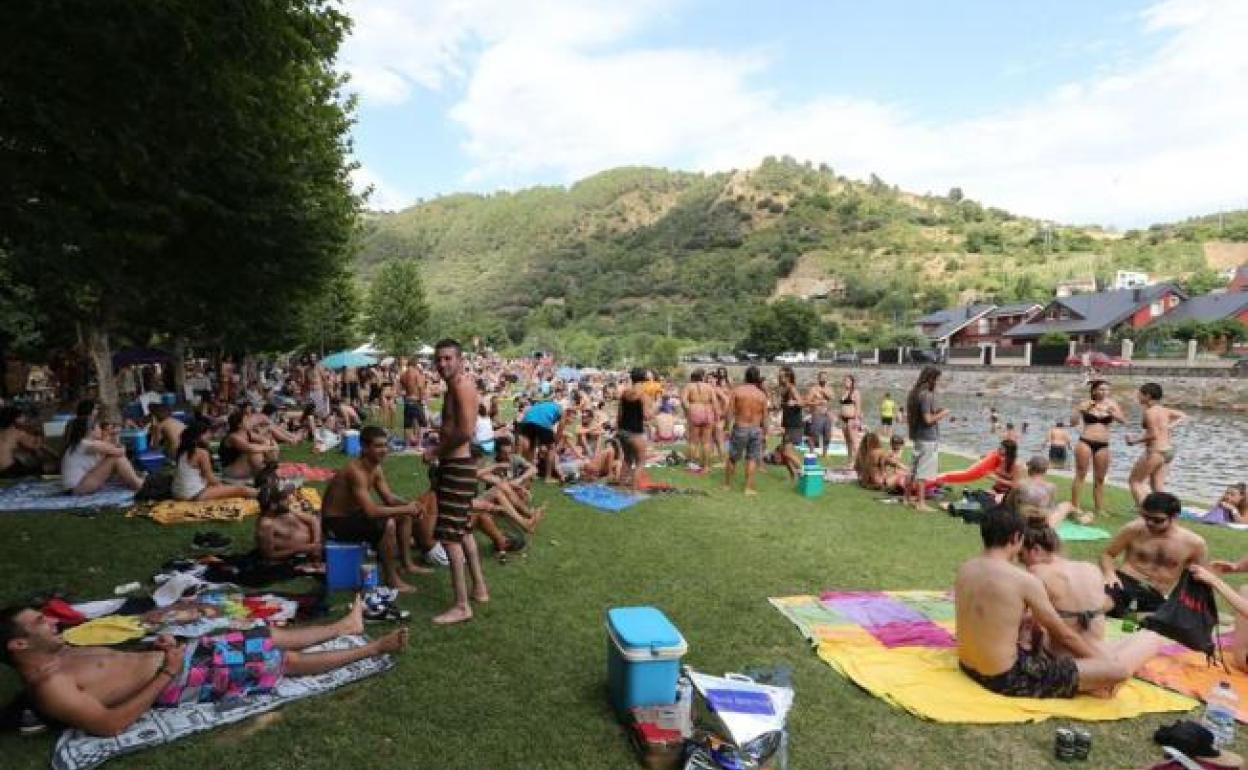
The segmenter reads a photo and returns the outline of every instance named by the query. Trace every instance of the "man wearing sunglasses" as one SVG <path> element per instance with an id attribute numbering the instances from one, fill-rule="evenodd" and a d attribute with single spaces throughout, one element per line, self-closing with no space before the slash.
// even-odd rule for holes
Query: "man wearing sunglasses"
<path id="1" fill-rule="evenodd" d="M 1179 499 L 1172 494 L 1160 492 L 1150 494 L 1141 502 L 1139 518 L 1125 525 L 1109 543 L 1100 558 L 1106 592 L 1114 602 L 1114 607 L 1108 614 L 1113 617 L 1124 617 L 1134 612 L 1145 613 L 1153 612 L 1162 604 L 1185 570 L 1192 564 L 1206 565 L 1209 559 L 1204 538 L 1175 523 L 1182 507 Z M 1117 562 L 1118 554 L 1125 554 L 1121 566 Z"/>

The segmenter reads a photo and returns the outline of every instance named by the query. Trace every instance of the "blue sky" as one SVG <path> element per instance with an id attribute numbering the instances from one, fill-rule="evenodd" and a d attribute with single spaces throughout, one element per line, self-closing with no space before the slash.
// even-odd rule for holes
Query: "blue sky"
<path id="1" fill-rule="evenodd" d="M 1008 3 L 990 0 L 759 3 L 739 1 L 471 0 L 347 0 L 357 27 L 341 58 L 361 99 L 355 136 L 360 181 L 374 184 L 377 208 L 395 208 L 442 193 L 567 183 L 616 164 L 645 164 L 708 171 L 750 166 L 769 153 L 828 163 L 853 177 L 875 172 L 909 190 L 941 192 L 958 185 L 976 198 L 1034 216 L 1128 226 L 1248 204 L 1248 101 L 1239 97 L 1248 85 L 1248 3 L 1237 0 L 1060 0 Z"/>

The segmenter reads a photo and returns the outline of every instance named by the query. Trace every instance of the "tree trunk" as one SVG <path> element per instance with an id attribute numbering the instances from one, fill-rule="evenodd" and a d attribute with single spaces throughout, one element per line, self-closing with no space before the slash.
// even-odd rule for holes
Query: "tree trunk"
<path id="1" fill-rule="evenodd" d="M 88 353 L 95 370 L 98 386 L 98 404 L 102 418 L 120 424 L 121 412 L 118 392 L 111 357 L 111 347 L 108 333 L 100 328 L 91 325 L 86 332 Z"/>
<path id="2" fill-rule="evenodd" d="M 174 339 L 173 354 L 173 359 L 175 391 L 178 403 L 182 403 L 186 398 L 186 368 L 185 361 L 187 344 L 184 337 L 179 336 Z"/>

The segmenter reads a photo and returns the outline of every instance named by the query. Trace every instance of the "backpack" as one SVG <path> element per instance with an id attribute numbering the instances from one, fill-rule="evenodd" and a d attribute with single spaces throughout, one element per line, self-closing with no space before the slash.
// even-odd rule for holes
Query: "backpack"
<path id="1" fill-rule="evenodd" d="M 1202 652 L 1212 660 L 1218 649 L 1212 636 L 1218 622 L 1215 602 L 1212 588 L 1194 579 L 1184 570 L 1179 581 L 1166 600 L 1156 611 L 1141 622 L 1141 627 L 1155 632 L 1194 650 Z"/>

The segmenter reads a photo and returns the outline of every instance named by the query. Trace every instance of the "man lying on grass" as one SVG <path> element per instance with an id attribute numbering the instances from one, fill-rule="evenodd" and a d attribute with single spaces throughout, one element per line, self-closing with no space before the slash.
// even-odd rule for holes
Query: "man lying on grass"
<path id="1" fill-rule="evenodd" d="M 1003 507 L 986 515 L 980 527 L 985 551 L 960 566 L 954 585 L 955 618 L 960 668 L 972 679 L 994 693 L 1013 697 L 1070 698 L 1081 692 L 1107 696 L 1159 650 L 1164 640 L 1149 631 L 1134 633 L 1126 641 L 1111 649 L 1091 644 L 1057 614 L 1041 580 L 1014 564 L 1024 546 L 1025 519 L 1014 507 Z M 1026 613 L 1030 613 L 1031 639 L 1026 641 L 1021 630 Z M 1051 646 L 1044 644 L 1044 631 L 1049 635 Z M 1067 650 L 1069 654 L 1051 652 L 1051 648 Z"/>
<path id="2" fill-rule="evenodd" d="M 41 715 L 94 735 L 113 736 L 122 732 L 151 707 L 172 707 L 186 703 L 209 702 L 272 691 L 283 676 L 302 676 L 323 673 L 375 655 L 399 651 L 407 645 L 408 631 L 404 627 L 361 647 L 323 652 L 302 652 L 305 648 L 345 635 L 363 633 L 362 603 L 358 598 L 348 614 L 334 623 L 300 628 L 257 628 L 245 631 L 223 631 L 178 645 L 172 637 L 162 636 L 151 651 L 131 652 L 102 647 L 71 647 L 58 634 L 54 622 L 33 608 L 17 607 L 0 610 L 0 658 L 17 669 Z"/>

